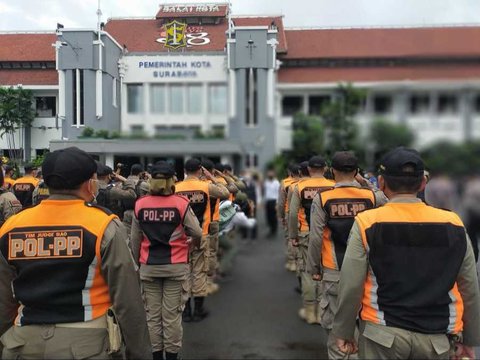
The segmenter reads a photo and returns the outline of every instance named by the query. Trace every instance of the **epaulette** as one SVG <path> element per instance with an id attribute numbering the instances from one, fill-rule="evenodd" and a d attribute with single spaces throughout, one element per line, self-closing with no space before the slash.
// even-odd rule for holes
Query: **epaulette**
<path id="1" fill-rule="evenodd" d="M 109 209 L 105 207 L 101 206 L 100 205 L 89 202 L 85 202 L 85 205 L 88 207 L 92 208 L 96 208 L 104 212 L 108 215 L 113 215 L 114 213 Z"/>

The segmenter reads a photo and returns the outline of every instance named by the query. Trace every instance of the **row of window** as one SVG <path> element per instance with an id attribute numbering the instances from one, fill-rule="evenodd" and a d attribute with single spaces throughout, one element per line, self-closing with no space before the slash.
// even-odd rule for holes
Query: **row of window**
<path id="1" fill-rule="evenodd" d="M 410 96 L 408 100 L 408 107 L 411 114 L 421 114 L 433 111 L 439 114 L 452 114 L 459 111 L 459 96 L 452 94 L 439 94 L 435 103 L 429 94 L 416 94 Z M 371 105 L 373 113 L 380 115 L 391 113 L 393 110 L 394 96 L 387 94 L 376 94 L 371 97 Z M 285 96 L 282 100 L 282 114 L 288 116 L 304 110 L 304 96 Z M 317 96 L 308 96 L 308 111 L 310 115 L 320 115 L 322 107 L 327 103 L 331 101 L 331 96 L 327 95 L 321 95 Z M 476 113 L 480 113 L 480 95 L 475 97 L 472 107 Z M 365 111 L 365 103 L 362 110 L 360 111 Z"/>
<path id="2" fill-rule="evenodd" d="M 203 85 L 199 84 L 178 85 L 152 84 L 149 89 L 150 98 L 148 100 L 149 108 L 149 112 L 155 114 L 163 114 L 167 113 L 174 114 L 201 114 L 205 111 L 204 107 L 207 103 L 207 110 L 209 114 L 225 114 L 227 111 L 227 86 L 223 84 L 208 84 L 207 99 L 204 99 Z M 145 85 L 141 84 L 127 84 L 127 113 L 140 114 L 145 113 Z"/>
<path id="3" fill-rule="evenodd" d="M 174 126 L 156 125 L 154 128 L 154 136 L 166 135 L 170 134 L 181 135 L 191 135 L 197 132 L 201 132 L 201 126 L 197 125 L 185 126 L 178 125 Z M 130 130 L 132 135 L 137 136 L 142 136 L 146 135 L 144 125 L 140 124 L 130 125 Z M 211 129 L 214 132 L 225 132 L 225 125 L 213 125 Z"/>

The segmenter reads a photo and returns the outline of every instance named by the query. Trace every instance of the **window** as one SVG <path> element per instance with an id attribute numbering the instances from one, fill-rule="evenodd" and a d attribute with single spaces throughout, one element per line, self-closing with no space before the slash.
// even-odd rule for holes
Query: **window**
<path id="1" fill-rule="evenodd" d="M 188 95 L 188 113 L 191 114 L 198 114 L 202 113 L 203 96 L 202 87 L 201 85 L 188 85 L 187 89 Z"/>
<path id="2" fill-rule="evenodd" d="M 296 114 L 301 111 L 302 111 L 303 107 L 303 98 L 300 96 L 285 96 L 282 100 L 282 114 L 286 116 L 291 116 Z"/>
<path id="3" fill-rule="evenodd" d="M 166 94 L 166 90 L 165 85 L 152 85 L 151 87 L 150 98 L 150 109 L 151 113 L 165 113 L 166 109 L 166 99 L 165 101 Z"/>
<path id="4" fill-rule="evenodd" d="M 427 113 L 429 111 L 430 107 L 430 99 L 429 95 L 425 94 L 421 95 L 417 95 L 412 95 L 410 98 L 410 112 L 413 114 Z"/>
<path id="5" fill-rule="evenodd" d="M 209 86 L 209 114 L 225 114 L 227 111 L 227 86 L 219 84 L 213 84 Z"/>
<path id="6" fill-rule="evenodd" d="M 36 102 L 36 116 L 39 117 L 55 117 L 56 115 L 56 98 L 54 97 L 37 97 L 35 98 Z"/>
<path id="7" fill-rule="evenodd" d="M 183 85 L 172 85 L 170 88 L 170 113 L 175 114 L 180 114 L 184 112 L 184 89 Z"/>
<path id="8" fill-rule="evenodd" d="M 375 95 L 373 100 L 374 110 L 375 114 L 386 114 L 391 112 L 392 108 L 392 97 L 388 95 Z"/>
<path id="9" fill-rule="evenodd" d="M 258 124 L 257 103 L 258 99 L 257 98 L 257 69 L 250 68 L 246 73 L 246 118 L 246 126 L 255 126 Z"/>
<path id="10" fill-rule="evenodd" d="M 143 113 L 143 84 L 127 84 L 127 113 Z"/>
<path id="11" fill-rule="evenodd" d="M 308 100 L 309 102 L 309 114 L 312 115 L 320 115 L 323 107 L 330 102 L 330 96 L 326 95 L 321 95 L 323 96 L 310 96 Z"/>
<path id="12" fill-rule="evenodd" d="M 77 69 L 73 71 L 73 89 L 72 93 L 73 111 L 73 125 L 79 126 L 84 125 L 84 74 L 83 70 Z"/>
<path id="13" fill-rule="evenodd" d="M 143 125 L 131 125 L 131 134 L 135 136 L 140 136 L 144 135 L 144 129 Z"/>
<path id="14" fill-rule="evenodd" d="M 155 128 L 155 136 L 158 136 L 163 134 L 167 131 L 167 127 L 163 125 L 156 125 Z"/>
<path id="15" fill-rule="evenodd" d="M 258 166 L 258 155 L 254 153 L 248 153 L 245 158 L 245 165 L 247 168 L 256 167 Z"/>
<path id="16" fill-rule="evenodd" d="M 115 78 L 113 78 L 112 85 L 112 106 L 116 108 L 117 106 L 117 79 Z"/>
<path id="17" fill-rule="evenodd" d="M 458 100 L 456 96 L 452 94 L 441 94 L 443 95 L 439 95 L 438 99 L 437 108 L 437 112 L 441 114 L 450 113 L 455 113 L 458 109 Z"/>

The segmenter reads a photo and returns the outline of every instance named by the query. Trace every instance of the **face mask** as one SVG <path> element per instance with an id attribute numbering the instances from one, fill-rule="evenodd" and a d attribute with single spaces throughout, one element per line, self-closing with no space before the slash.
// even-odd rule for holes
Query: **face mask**
<path id="1" fill-rule="evenodd" d="M 96 201 L 97 195 L 98 197 L 99 189 L 98 180 L 96 179 L 90 179 L 89 184 L 90 190 L 89 188 L 91 196 L 92 194 L 93 199 L 89 200 L 92 202 Z"/>

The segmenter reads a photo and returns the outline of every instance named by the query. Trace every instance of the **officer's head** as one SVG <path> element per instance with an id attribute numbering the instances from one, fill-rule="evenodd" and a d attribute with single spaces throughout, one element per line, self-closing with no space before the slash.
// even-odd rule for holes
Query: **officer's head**
<path id="1" fill-rule="evenodd" d="M 97 176 L 99 180 L 103 181 L 108 183 L 110 181 L 110 177 L 111 177 L 113 173 L 113 169 L 112 168 L 97 161 Z"/>
<path id="2" fill-rule="evenodd" d="M 208 171 L 212 174 L 215 167 L 214 162 L 209 159 L 204 159 L 202 162 L 202 166 Z"/>
<path id="3" fill-rule="evenodd" d="M 136 163 L 138 164 L 133 164 L 131 167 L 130 174 L 133 176 L 139 176 L 144 170 L 143 166 L 144 165 Z"/>
<path id="4" fill-rule="evenodd" d="M 292 163 L 292 164 L 289 165 L 287 169 L 288 175 L 292 177 L 299 177 L 300 175 L 300 166 L 297 164 Z"/>
<path id="5" fill-rule="evenodd" d="M 399 147 L 390 151 L 382 158 L 379 170 L 379 188 L 385 192 L 386 196 L 390 198 L 395 195 L 400 194 L 416 194 L 425 187 L 426 181 L 424 174 L 425 167 L 419 153 L 416 150 Z"/>
<path id="6" fill-rule="evenodd" d="M 310 175 L 308 169 L 308 161 L 304 161 L 299 164 L 300 168 L 300 173 L 301 177 L 309 177 Z"/>
<path id="7" fill-rule="evenodd" d="M 353 181 L 358 171 L 358 160 L 354 153 L 350 151 L 340 151 L 336 152 L 332 158 L 332 170 L 334 177 L 337 181 Z"/>
<path id="8" fill-rule="evenodd" d="M 14 171 L 15 171 L 14 167 L 10 166 L 11 165 L 7 165 L 4 167 L 5 175 L 6 176 L 10 177 L 13 176 Z"/>
<path id="9" fill-rule="evenodd" d="M 216 163 L 215 165 L 215 169 L 223 173 L 225 171 L 225 167 L 224 165 L 220 163 Z"/>
<path id="10" fill-rule="evenodd" d="M 310 176 L 317 175 L 323 175 L 325 171 L 326 166 L 326 162 L 324 158 L 321 156 L 317 155 L 310 158 L 308 162 L 308 171 L 310 175 Z"/>
<path id="11" fill-rule="evenodd" d="M 97 165 L 94 159 L 87 153 L 75 147 L 64 148 L 47 154 L 43 163 L 42 169 L 44 180 L 49 189 L 50 194 L 64 194 L 77 196 L 87 201 L 92 201 L 95 197 L 98 191 L 97 177 L 96 173 L 97 169 Z"/>
<path id="12" fill-rule="evenodd" d="M 232 174 L 233 173 L 233 169 L 231 165 L 229 164 L 225 164 L 223 165 L 224 167 L 224 172 L 228 174 Z"/>
<path id="13" fill-rule="evenodd" d="M 150 188 L 150 193 L 153 195 L 165 196 L 170 195 L 175 193 L 175 182 L 174 178 L 175 174 L 175 170 L 173 166 L 169 163 L 165 161 L 159 161 L 152 166 L 151 173 L 151 178 L 148 180 Z"/>
<path id="14" fill-rule="evenodd" d="M 190 158 L 192 159 L 188 159 L 185 163 L 185 171 L 187 175 L 195 176 L 200 177 L 200 176 L 202 172 L 202 164 L 200 160 L 196 158 Z"/>
<path id="15" fill-rule="evenodd" d="M 29 163 L 24 166 L 25 174 L 26 175 L 30 175 L 35 177 L 37 173 L 38 167 L 31 163 Z"/>

